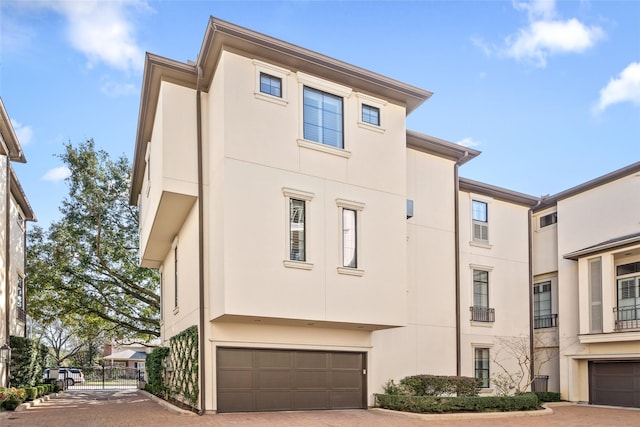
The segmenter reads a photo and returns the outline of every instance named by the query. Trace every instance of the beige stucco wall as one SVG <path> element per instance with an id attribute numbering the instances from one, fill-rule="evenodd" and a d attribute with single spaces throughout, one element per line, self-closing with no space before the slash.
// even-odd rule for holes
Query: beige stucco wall
<path id="1" fill-rule="evenodd" d="M 491 377 L 503 372 L 496 362 L 502 364 L 507 372 L 512 373 L 520 370 L 519 362 L 529 355 L 529 314 L 528 219 L 529 211 L 527 207 L 495 199 L 483 194 L 477 194 L 461 191 L 459 200 L 460 218 L 460 261 L 461 357 L 462 375 L 474 376 L 474 348 L 489 348 Z M 468 308 L 473 305 L 473 269 L 489 271 L 489 307 L 495 308 L 495 322 L 473 322 Z M 472 242 L 471 200 L 478 200 L 488 204 L 489 245 Z M 489 393 L 494 391 L 490 381 Z"/>
<path id="2" fill-rule="evenodd" d="M 587 360 L 596 350 L 596 343 L 591 343 L 594 339 L 604 341 L 597 344 L 597 352 L 601 358 L 608 354 L 609 359 L 625 357 L 638 357 L 638 343 L 640 339 L 629 332 L 605 335 L 613 330 L 613 317 L 612 308 L 616 305 L 615 272 L 614 258 L 622 250 L 612 250 L 576 261 L 562 259 L 563 255 L 615 238 L 638 232 L 638 213 L 640 209 L 640 198 L 631 196 L 640 193 L 640 178 L 636 173 L 578 194 L 558 202 L 558 262 L 560 371 L 561 379 L 561 391 L 563 398 L 574 401 L 588 401 L 588 379 Z M 601 256 L 603 263 L 603 329 L 605 334 L 599 338 L 589 336 L 588 259 Z M 632 339 L 619 348 L 621 339 Z"/>
<path id="3" fill-rule="evenodd" d="M 10 325 L 14 326 L 15 313 L 11 314 L 14 310 L 11 309 L 11 304 L 8 308 L 6 304 L 7 298 L 7 292 L 9 295 L 9 299 L 16 298 L 12 295 L 10 283 L 6 277 L 6 269 L 7 255 L 5 250 L 6 234 L 5 220 L 6 216 L 7 178 L 7 159 L 5 155 L 0 155 L 0 345 L 6 343 L 11 332 L 6 330 L 6 314 L 8 309 L 10 313 Z M 8 372 L 4 364 L 0 364 L 0 387 L 5 384 L 7 373 Z"/>

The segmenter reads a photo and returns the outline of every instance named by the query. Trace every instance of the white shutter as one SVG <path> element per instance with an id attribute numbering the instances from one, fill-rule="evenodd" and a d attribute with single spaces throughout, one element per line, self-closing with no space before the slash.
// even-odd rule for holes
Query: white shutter
<path id="1" fill-rule="evenodd" d="M 488 224 L 484 222 L 477 221 L 473 221 L 473 240 L 481 242 L 488 242 Z"/>
<path id="2" fill-rule="evenodd" d="M 589 261 L 589 280 L 590 302 L 590 332 L 594 333 L 603 332 L 602 297 L 602 272 L 601 259 L 598 258 L 593 260 Z"/>

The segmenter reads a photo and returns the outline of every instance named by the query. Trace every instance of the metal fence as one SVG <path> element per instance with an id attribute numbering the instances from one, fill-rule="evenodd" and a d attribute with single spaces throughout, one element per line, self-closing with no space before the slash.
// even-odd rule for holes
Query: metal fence
<path id="1" fill-rule="evenodd" d="M 133 368 L 118 366 L 106 366 L 102 367 L 87 367 L 79 368 L 81 372 L 81 376 L 77 374 L 69 374 L 65 380 L 68 390 L 103 390 L 134 389 L 138 387 L 138 382 L 144 380 L 144 370 L 137 368 Z"/>

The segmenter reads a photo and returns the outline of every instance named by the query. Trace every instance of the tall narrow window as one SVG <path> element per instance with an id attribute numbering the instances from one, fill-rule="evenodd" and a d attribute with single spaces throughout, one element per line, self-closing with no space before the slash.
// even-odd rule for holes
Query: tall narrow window
<path id="1" fill-rule="evenodd" d="M 595 333 L 599 333 L 603 331 L 602 297 L 602 267 L 601 258 L 597 258 L 589 261 L 589 285 L 590 307 L 590 332 Z"/>
<path id="2" fill-rule="evenodd" d="M 473 241 L 478 242 L 484 243 L 488 243 L 488 208 L 487 203 L 475 200 L 472 200 L 472 211 L 473 233 Z"/>
<path id="3" fill-rule="evenodd" d="M 304 139 L 339 148 L 344 148 L 343 137 L 343 98 L 318 90 L 310 88 L 305 86 L 303 90 L 303 102 L 304 106 L 303 111 L 304 130 L 303 128 Z"/>
<path id="4" fill-rule="evenodd" d="M 616 267 L 617 291 L 617 306 L 614 308 L 616 329 L 627 329 L 640 327 L 640 262 L 635 262 L 621 265 Z"/>
<path id="5" fill-rule="evenodd" d="M 489 363 L 489 348 L 474 348 L 474 372 L 475 378 L 481 379 L 481 388 L 488 388 L 490 384 L 489 383 L 490 374 Z"/>
<path id="6" fill-rule="evenodd" d="M 356 211 L 352 209 L 343 208 L 342 213 L 343 248 L 343 267 L 357 268 L 357 218 Z"/>
<path id="7" fill-rule="evenodd" d="M 282 98 L 282 79 L 262 72 L 260 74 L 260 92 L 277 97 Z"/>
<path id="8" fill-rule="evenodd" d="M 495 319 L 494 309 L 489 307 L 489 272 L 482 270 L 473 270 L 473 306 L 470 308 L 471 312 L 471 320 L 481 322 L 493 322 Z"/>
<path id="9" fill-rule="evenodd" d="M 174 307 L 178 307 L 178 249 L 177 244 L 174 248 L 174 299 Z"/>
<path id="10" fill-rule="evenodd" d="M 26 313 L 25 300 L 24 277 L 18 272 L 17 282 L 16 304 L 16 308 L 18 320 L 23 321 L 21 322 L 26 322 Z"/>
<path id="11" fill-rule="evenodd" d="M 551 293 L 551 281 L 546 281 L 544 282 L 534 284 L 533 289 L 534 315 L 534 328 L 548 328 L 557 326 L 556 324 L 557 316 L 554 316 L 552 312 Z"/>
<path id="12" fill-rule="evenodd" d="M 306 261 L 305 230 L 305 201 L 291 198 L 289 215 L 290 221 L 290 260 L 299 261 Z"/>

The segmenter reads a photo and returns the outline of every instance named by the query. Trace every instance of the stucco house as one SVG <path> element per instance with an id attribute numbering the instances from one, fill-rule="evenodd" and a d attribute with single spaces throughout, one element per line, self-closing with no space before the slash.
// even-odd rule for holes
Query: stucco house
<path id="1" fill-rule="evenodd" d="M 25 286 L 26 242 L 26 222 L 37 220 L 10 162 L 26 163 L 25 157 L 2 100 L 0 98 L 0 347 L 10 348 L 9 341 L 10 336 L 26 336 L 26 290 Z M 4 360 L 3 355 L 9 353 L 5 351 L 0 354 L 0 386 L 6 386 L 8 382 L 8 360 Z"/>
<path id="2" fill-rule="evenodd" d="M 386 381 L 414 374 L 466 375 L 482 379 L 484 395 L 498 392 L 492 379 L 503 370 L 515 371 L 534 354 L 533 222 L 549 201 L 460 177 L 458 168 L 481 152 L 406 128 L 406 116 L 430 98 L 431 92 L 215 18 L 210 19 L 197 60 L 185 63 L 147 53 L 136 141 L 130 202 L 140 207 L 140 265 L 161 270 L 161 340 L 166 346 L 170 338 L 196 324 L 199 332 L 199 407 L 203 412 L 367 408 Z M 514 343 L 523 343 L 520 354 L 513 354 Z"/>

